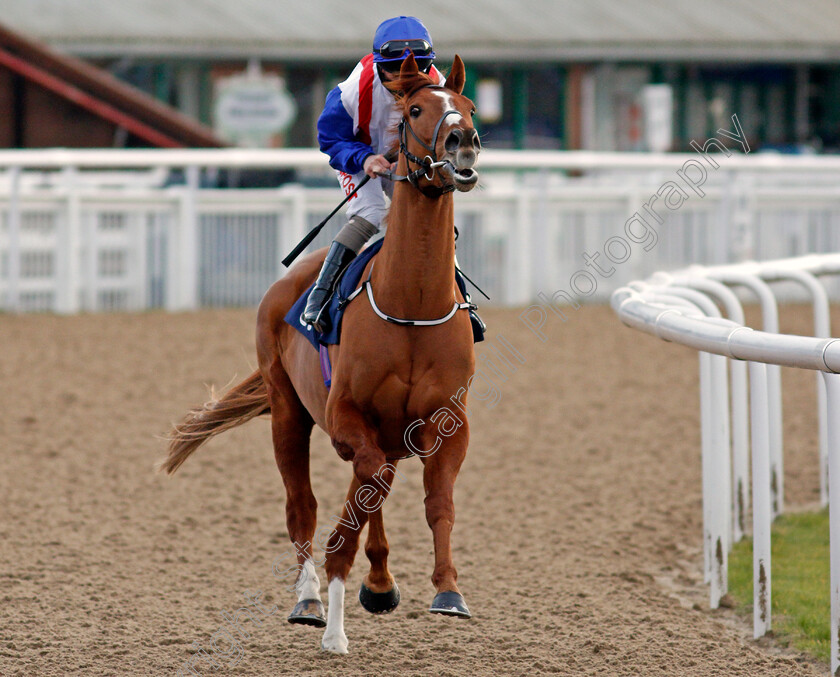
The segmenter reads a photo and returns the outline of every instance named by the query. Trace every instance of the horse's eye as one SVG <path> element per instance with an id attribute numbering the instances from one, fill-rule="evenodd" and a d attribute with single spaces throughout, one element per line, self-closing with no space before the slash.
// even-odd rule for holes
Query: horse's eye
<path id="1" fill-rule="evenodd" d="M 471 117 L 474 117 L 476 113 L 476 111 L 474 108 L 470 110 L 470 113 Z"/>
<path id="2" fill-rule="evenodd" d="M 421 113 L 422 112 L 420 107 L 418 106 L 411 106 L 409 113 L 412 118 L 417 118 Z"/>

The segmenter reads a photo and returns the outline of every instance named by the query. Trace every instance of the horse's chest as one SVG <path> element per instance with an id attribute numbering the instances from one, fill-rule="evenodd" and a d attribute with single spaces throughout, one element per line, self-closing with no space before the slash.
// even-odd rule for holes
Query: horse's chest
<path id="1" fill-rule="evenodd" d="M 333 398 L 344 401 L 358 410 L 386 437 L 401 440 L 405 427 L 419 418 L 428 417 L 451 401 L 452 397 L 462 398 L 474 370 L 474 355 L 472 342 L 455 334 L 443 332 L 446 328 L 424 328 L 413 335 L 402 328 L 389 333 L 387 324 L 380 335 L 382 340 L 375 352 L 364 350 L 356 344 L 342 347 L 340 368 L 333 381 Z"/>
<path id="2" fill-rule="evenodd" d="M 466 354 L 454 360 L 452 355 L 439 350 L 440 355 L 434 356 L 425 355 L 422 359 L 408 359 L 381 371 L 376 386 L 368 391 L 369 401 L 373 408 L 383 417 L 393 417 L 398 418 L 402 415 L 413 419 L 437 408 L 460 390 L 468 387 L 473 368 L 473 362 Z"/>

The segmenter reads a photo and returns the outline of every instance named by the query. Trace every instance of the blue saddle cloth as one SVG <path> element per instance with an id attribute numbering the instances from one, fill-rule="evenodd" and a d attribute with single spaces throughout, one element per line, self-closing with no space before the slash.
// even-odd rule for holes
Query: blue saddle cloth
<path id="1" fill-rule="evenodd" d="M 285 317 L 285 321 L 303 334 L 318 351 L 322 346 L 340 343 L 341 322 L 347 299 L 358 287 L 366 265 L 379 251 L 384 241 L 382 238 L 366 248 L 351 262 L 339 280 L 337 291 L 331 298 L 327 310 L 330 321 L 330 330 L 324 334 L 318 332 L 301 322 L 300 317 L 304 310 L 309 295 L 315 283 L 307 289 L 292 307 Z M 471 315 L 474 341 L 479 342 L 483 340 L 483 331 L 478 320 Z M 464 278 L 456 270 L 456 282 L 465 299 L 468 299 Z"/>

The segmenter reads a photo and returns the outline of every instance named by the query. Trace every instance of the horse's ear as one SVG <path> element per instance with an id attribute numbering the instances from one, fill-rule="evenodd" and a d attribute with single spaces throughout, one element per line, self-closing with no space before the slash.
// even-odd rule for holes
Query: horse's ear
<path id="1" fill-rule="evenodd" d="M 409 53 L 409 55 L 403 62 L 400 69 L 400 78 L 412 77 L 418 74 L 419 70 L 415 59 L 413 53 Z"/>
<path id="2" fill-rule="evenodd" d="M 463 62 L 458 54 L 456 53 L 451 70 L 445 82 L 445 87 L 460 94 L 463 90 L 465 83 L 465 70 Z"/>

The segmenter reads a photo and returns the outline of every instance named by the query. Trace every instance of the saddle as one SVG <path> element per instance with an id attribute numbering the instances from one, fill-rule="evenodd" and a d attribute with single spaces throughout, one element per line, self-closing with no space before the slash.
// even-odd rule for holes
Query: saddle
<path id="1" fill-rule="evenodd" d="M 322 334 L 299 320 L 305 307 L 308 296 L 314 286 L 314 282 L 301 296 L 285 316 L 285 321 L 303 334 L 316 350 L 320 350 L 323 356 L 322 346 L 339 344 L 343 312 L 359 286 L 362 275 L 368 263 L 379 251 L 385 238 L 375 242 L 361 251 L 357 257 L 350 263 L 340 276 L 326 310 L 330 320 L 330 330 Z M 471 309 L 470 316 L 473 332 L 473 338 L 476 343 L 484 340 L 484 325 Z M 471 299 L 467 293 L 464 277 L 456 270 L 456 284 L 467 302 Z"/>

